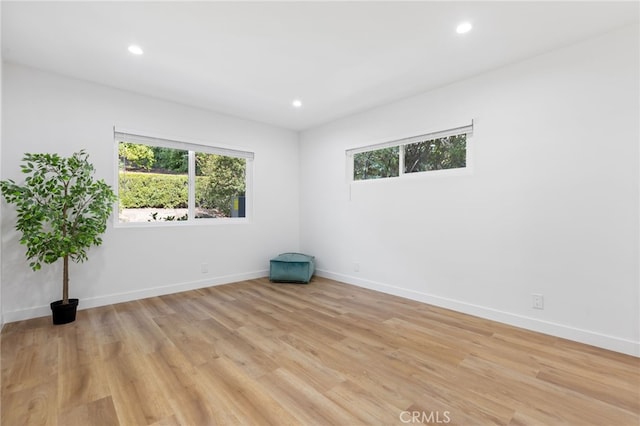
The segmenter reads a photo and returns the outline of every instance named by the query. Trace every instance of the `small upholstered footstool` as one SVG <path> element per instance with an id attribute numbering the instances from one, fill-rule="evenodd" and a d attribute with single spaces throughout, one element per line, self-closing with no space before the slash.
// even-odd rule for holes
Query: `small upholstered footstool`
<path id="1" fill-rule="evenodd" d="M 270 260 L 270 281 L 275 282 L 302 283 L 309 283 L 315 270 L 315 257 L 300 253 L 283 253 Z"/>

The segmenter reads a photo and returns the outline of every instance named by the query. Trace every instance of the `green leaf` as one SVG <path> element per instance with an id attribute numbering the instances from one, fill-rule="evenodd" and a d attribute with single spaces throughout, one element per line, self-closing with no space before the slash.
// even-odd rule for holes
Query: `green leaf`
<path id="1" fill-rule="evenodd" d="M 26 253 L 30 268 L 36 271 L 41 269 L 41 263 L 53 263 L 65 256 L 70 256 L 72 260 L 80 262 L 87 259 L 87 251 L 90 247 L 101 243 L 99 236 L 106 230 L 106 222 L 112 211 L 112 205 L 116 198 L 112 188 L 102 181 L 94 180 L 94 167 L 88 160 L 88 154 L 83 150 L 67 158 L 54 154 L 25 154 L 21 170 L 28 175 L 21 186 L 10 179 L 0 181 L 0 191 L 8 203 L 15 205 L 17 215 L 16 228 L 21 234 L 20 243 L 27 247 Z"/>

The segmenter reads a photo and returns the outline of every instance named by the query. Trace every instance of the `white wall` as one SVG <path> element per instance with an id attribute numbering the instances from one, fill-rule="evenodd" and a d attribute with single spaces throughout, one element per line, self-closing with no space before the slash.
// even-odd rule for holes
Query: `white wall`
<path id="1" fill-rule="evenodd" d="M 638 27 L 630 27 L 458 83 L 301 133 L 301 249 L 317 256 L 319 272 L 325 276 L 579 341 L 639 355 L 640 325 L 638 253 L 639 222 L 638 177 L 639 106 Z M 475 136 L 470 147 L 474 159 L 467 175 L 428 175 L 348 184 L 345 175 L 345 149 L 469 124 L 475 118 Z M 545 310 L 532 310 L 532 293 L 544 294 Z"/>
<path id="2" fill-rule="evenodd" d="M 91 250 L 89 262 L 71 267 L 71 292 L 86 307 L 265 275 L 271 255 L 297 249 L 316 255 L 321 275 L 628 353 L 640 354 L 639 228 L 639 138 L 638 27 L 626 29 L 302 133 L 299 149 L 295 133 L 198 109 L 183 106 L 11 64 L 3 64 L 1 178 L 20 178 L 19 161 L 24 152 L 58 152 L 65 155 L 86 147 L 101 177 L 114 184 L 112 125 L 255 150 L 255 219 L 250 225 L 231 225 L 126 229 L 109 226 L 103 246 Z M 473 118 L 476 125 L 470 174 L 453 176 L 426 175 L 348 185 L 345 174 L 345 149 L 466 124 Z M 29 270 L 15 230 L 13 209 L 4 204 L 2 216 L 1 305 L 5 322 L 49 314 L 48 302 L 60 298 L 61 265 L 53 265 L 35 273 Z M 531 309 L 531 293 L 545 295 L 545 310 Z M 209 275 L 200 273 L 200 263 L 209 263 Z"/>
<path id="3" fill-rule="evenodd" d="M 24 152 L 57 152 L 64 156 L 86 147 L 99 176 L 115 187 L 113 126 L 238 147 L 254 151 L 254 216 L 251 223 L 204 226 L 173 226 L 146 228 L 115 228 L 110 221 L 102 246 L 90 250 L 88 263 L 71 265 L 71 297 L 81 298 L 80 308 L 268 275 L 269 258 L 281 252 L 297 250 L 299 242 L 298 209 L 298 150 L 297 133 L 256 123 L 117 90 L 8 63 L 4 65 L 2 172 L 3 178 L 21 179 L 19 165 Z M 25 251 L 14 228 L 15 210 L 5 204 L 2 222 L 3 309 L 6 321 L 50 314 L 48 303 L 61 298 L 61 265 L 44 266 L 42 271 L 31 272 L 24 255 Z M 208 263 L 209 274 L 201 274 L 201 263 Z"/>

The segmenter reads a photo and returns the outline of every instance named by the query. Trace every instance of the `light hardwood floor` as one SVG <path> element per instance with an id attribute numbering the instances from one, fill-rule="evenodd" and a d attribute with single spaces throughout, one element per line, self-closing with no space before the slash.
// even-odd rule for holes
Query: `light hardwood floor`
<path id="1" fill-rule="evenodd" d="M 316 277 L 310 285 L 272 284 L 266 278 L 80 311 L 75 323 L 53 327 L 49 317 L 7 324 L 1 333 L 1 425 L 239 425 L 386 425 L 423 424 L 638 425 L 640 421 L 640 359 L 449 311 L 432 306 Z"/>

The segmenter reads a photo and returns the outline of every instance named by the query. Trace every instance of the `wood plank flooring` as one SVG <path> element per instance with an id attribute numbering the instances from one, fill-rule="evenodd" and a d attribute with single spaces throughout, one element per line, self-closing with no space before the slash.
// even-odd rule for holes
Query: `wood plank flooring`
<path id="1" fill-rule="evenodd" d="M 7 324 L 1 334 L 1 425 L 392 425 L 414 424 L 503 425 L 640 425 L 640 360 L 635 358 L 317 277 L 308 285 L 276 284 L 260 279 L 80 311 L 75 323 L 53 327 L 49 317 Z"/>

